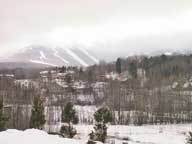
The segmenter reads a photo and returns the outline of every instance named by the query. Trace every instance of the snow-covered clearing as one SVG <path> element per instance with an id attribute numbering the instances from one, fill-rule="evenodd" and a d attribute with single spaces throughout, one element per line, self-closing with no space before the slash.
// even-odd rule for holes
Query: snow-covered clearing
<path id="1" fill-rule="evenodd" d="M 192 130 L 192 124 L 180 124 L 176 125 L 156 125 L 136 126 L 120 126 L 116 125 L 112 126 L 109 126 L 108 132 L 110 144 L 122 144 L 122 142 L 126 142 L 129 144 L 185 144 L 187 135 L 190 130 Z M 86 139 L 89 132 L 92 130 L 93 126 L 84 126 L 78 125 L 80 126 L 76 126 L 77 130 L 79 133 L 79 137 Z M 114 137 L 116 138 L 114 141 Z M 128 141 L 126 140 L 129 139 Z"/>
<path id="2" fill-rule="evenodd" d="M 149 125 L 138 127 L 140 126 L 109 126 L 108 133 L 109 137 L 108 142 L 108 144 L 122 144 L 123 142 L 129 144 L 185 144 L 187 134 L 192 128 L 191 124 L 185 124 L 181 125 L 159 125 L 149 126 Z M 86 143 L 88 139 L 88 135 L 94 127 L 90 125 L 77 125 L 74 127 L 76 127 L 78 134 L 75 138 L 76 139 L 70 139 L 62 138 L 58 136 L 54 135 L 49 135 L 45 132 L 38 130 L 32 129 L 24 131 L 13 130 L 9 130 L 2 132 L 0 132 L 0 144 L 86 144 Z"/>

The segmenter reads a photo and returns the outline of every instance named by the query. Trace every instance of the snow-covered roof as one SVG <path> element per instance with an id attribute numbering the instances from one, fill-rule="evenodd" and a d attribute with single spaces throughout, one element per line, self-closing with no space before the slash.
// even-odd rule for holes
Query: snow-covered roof
<path id="1" fill-rule="evenodd" d="M 41 71 L 40 74 L 48 74 L 48 71 Z"/>
<path id="2" fill-rule="evenodd" d="M 14 75 L 12 74 L 0 74 L 0 77 L 14 77 Z"/>

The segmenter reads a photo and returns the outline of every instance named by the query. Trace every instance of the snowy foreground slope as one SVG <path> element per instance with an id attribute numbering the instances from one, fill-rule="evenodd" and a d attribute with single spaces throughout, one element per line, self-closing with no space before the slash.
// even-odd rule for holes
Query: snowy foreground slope
<path id="1" fill-rule="evenodd" d="M 128 142 L 128 144 L 185 144 L 186 140 L 187 132 L 192 129 L 192 127 L 189 123 L 185 125 L 169 125 L 147 126 L 143 126 L 139 127 L 135 126 L 110 126 L 108 131 L 109 137 L 108 143 L 109 141 L 109 143 L 113 142 L 113 144 L 122 144 L 122 142 Z M 86 142 L 88 138 L 88 133 L 92 130 L 93 126 L 88 126 L 76 125 L 78 126 L 74 126 L 77 128 L 78 134 L 75 139 L 69 139 L 61 138 L 58 136 L 53 135 L 49 135 L 45 132 L 38 130 L 31 129 L 29 130 L 23 131 L 13 130 L 9 130 L 0 133 L 0 144 L 86 144 Z M 128 141 L 126 140 L 129 139 Z"/>
<path id="2" fill-rule="evenodd" d="M 9 130 L 0 133 L 0 144 L 84 144 L 83 140 L 74 140 L 61 138 L 57 136 L 51 135 L 49 135 L 45 132 L 38 130 L 31 129 L 31 130 L 22 131 L 14 130 Z"/>

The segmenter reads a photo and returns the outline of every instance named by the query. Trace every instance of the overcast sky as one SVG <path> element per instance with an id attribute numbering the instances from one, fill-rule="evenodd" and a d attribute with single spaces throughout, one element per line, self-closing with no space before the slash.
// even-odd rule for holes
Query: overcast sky
<path id="1" fill-rule="evenodd" d="M 0 48 L 1 50 L 0 55 L 13 51 L 31 44 L 43 44 L 69 46 L 77 45 L 85 47 L 89 49 L 96 49 L 96 51 L 109 51 L 123 53 L 125 52 L 134 53 L 150 52 L 154 50 L 171 49 L 188 48 L 192 47 L 192 0 L 0 0 Z"/>

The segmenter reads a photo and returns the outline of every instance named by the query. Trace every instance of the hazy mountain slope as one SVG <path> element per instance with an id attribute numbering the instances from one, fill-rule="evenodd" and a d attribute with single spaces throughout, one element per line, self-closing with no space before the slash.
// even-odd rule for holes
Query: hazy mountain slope
<path id="1" fill-rule="evenodd" d="M 40 65 L 55 66 L 64 66 L 62 65 L 69 66 L 87 66 L 92 65 L 98 63 L 99 60 L 98 60 L 92 55 L 84 49 L 76 48 L 66 48 L 56 47 L 38 46 L 32 45 L 22 49 L 7 59 L 3 61 L 0 60 L 0 62 L 9 62 L 26 63 L 31 63 Z"/>

